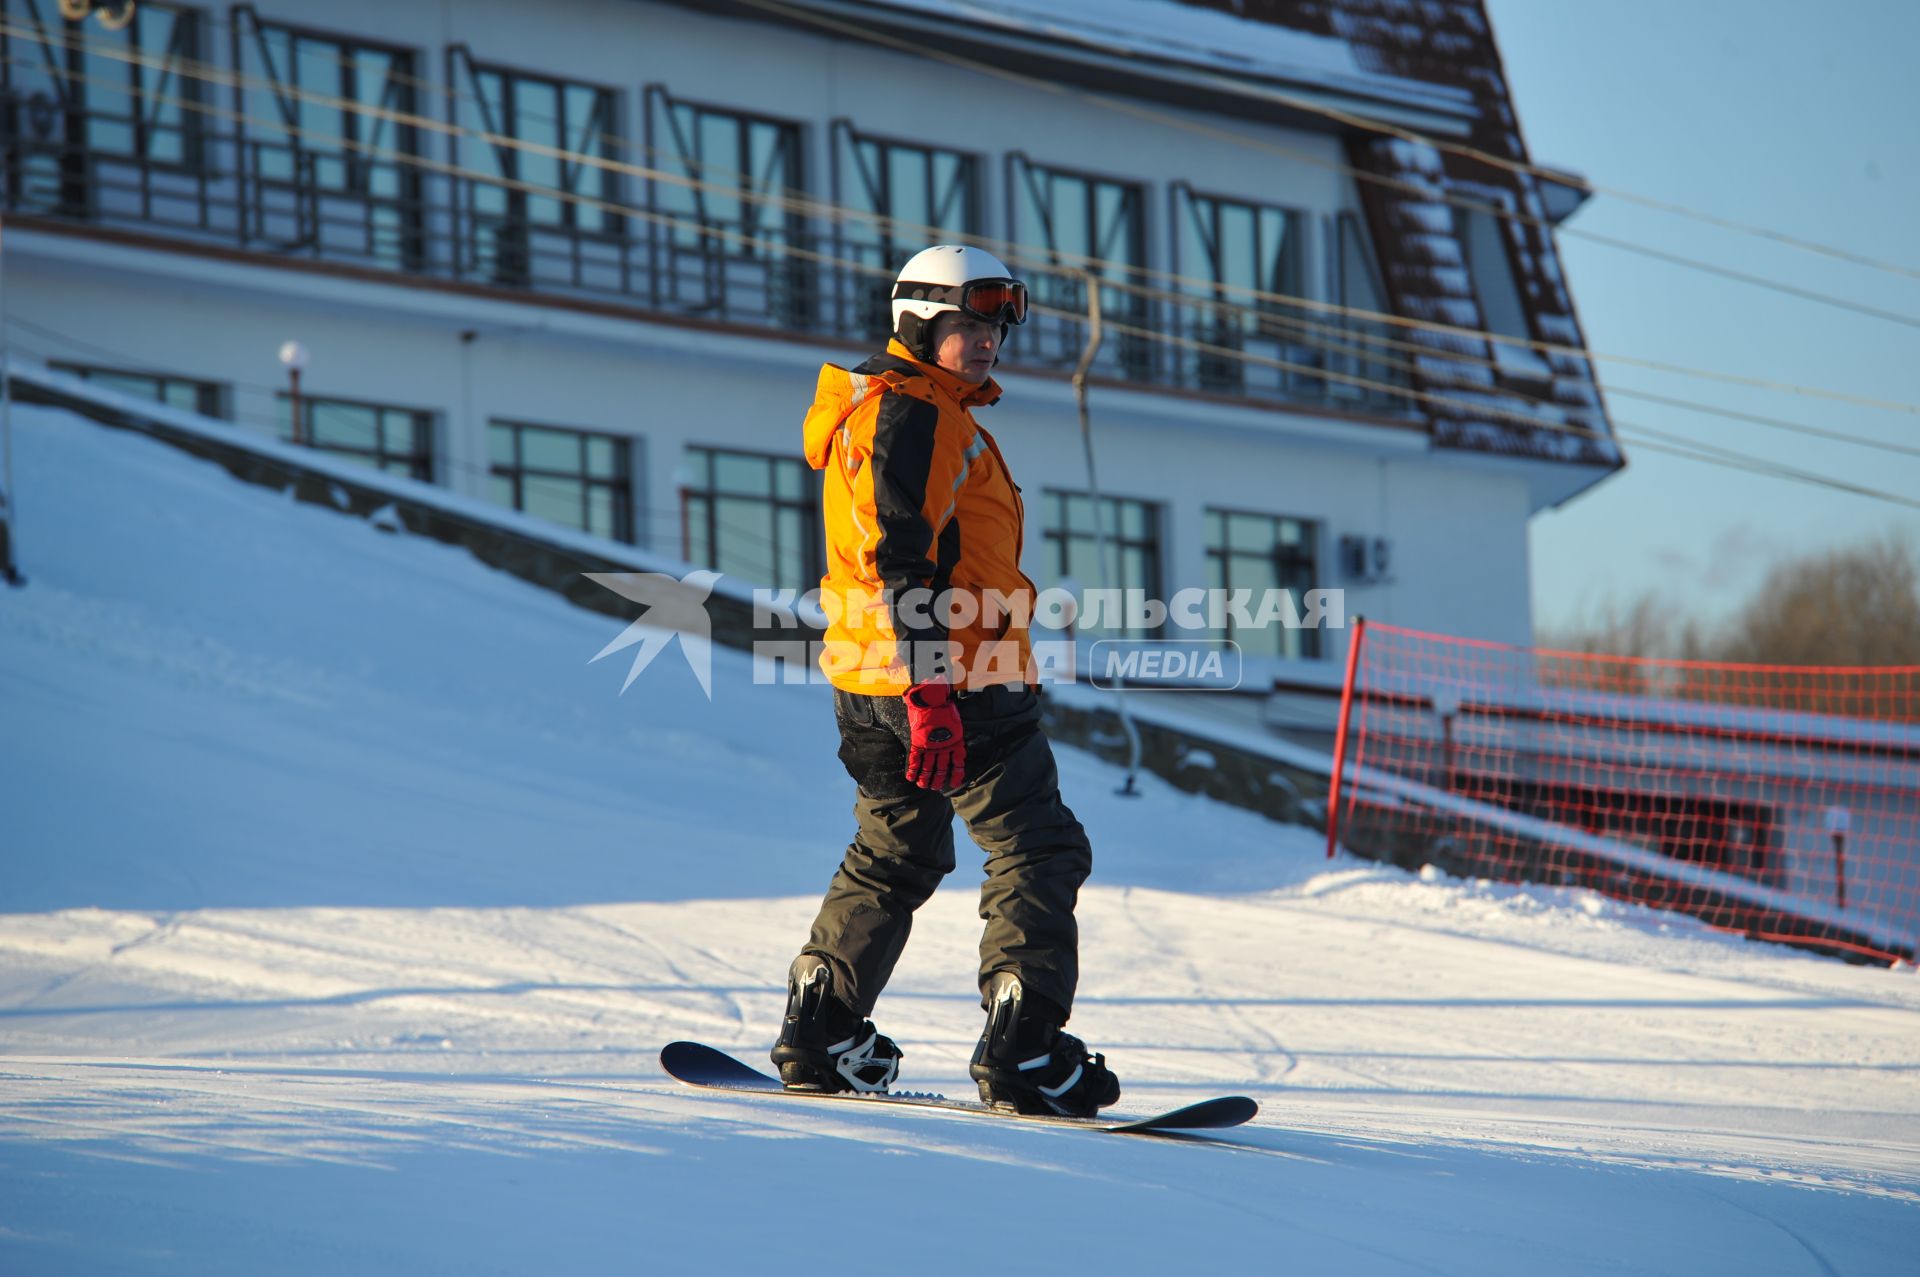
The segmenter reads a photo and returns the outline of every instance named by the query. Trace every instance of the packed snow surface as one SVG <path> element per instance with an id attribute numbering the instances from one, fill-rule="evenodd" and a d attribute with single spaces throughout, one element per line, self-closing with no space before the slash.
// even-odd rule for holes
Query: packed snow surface
<path id="1" fill-rule="evenodd" d="M 622 627 L 438 545 L 252 486 L 155 442 L 47 409 L 14 409 L 23 589 L 0 592 L 0 1266 L 5 1274 L 1025 1272 L 1913 1274 L 1920 1249 L 1920 976 L 1753 945 L 1579 893 L 1467 883 L 1322 856 L 1318 837 L 1147 782 L 1143 798 L 1119 798 L 1113 769 L 1061 748 L 1063 785 L 1098 849 L 1081 911 L 1085 976 L 1072 1027 L 1110 1056 L 1134 1112 L 1231 1091 L 1256 1097 L 1263 1112 L 1224 1144 L 1130 1138 L 872 1106 L 717 1096 L 674 1085 L 656 1065 L 660 1045 L 689 1036 L 762 1060 L 777 1026 L 782 976 L 852 826 L 824 688 L 757 685 L 743 656 L 716 651 L 710 702 L 675 645 L 620 695 L 626 656 L 590 661 Z M 904 1086 L 964 1096 L 977 1009 L 971 860 L 928 908 L 877 1019 L 906 1049 Z"/>

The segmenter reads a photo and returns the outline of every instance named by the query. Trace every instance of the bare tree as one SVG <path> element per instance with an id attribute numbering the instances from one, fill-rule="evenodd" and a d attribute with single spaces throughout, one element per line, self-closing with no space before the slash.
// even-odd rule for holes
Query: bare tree
<path id="1" fill-rule="evenodd" d="M 1756 593 L 1728 622 L 1714 651 L 1715 659 L 1772 664 L 1847 666 L 1920 665 L 1920 556 L 1911 540 L 1890 533 L 1863 542 L 1776 564 Z"/>
<path id="2" fill-rule="evenodd" d="M 1625 603 L 1609 598 L 1574 624 L 1543 629 L 1536 640 L 1541 648 L 1631 659 L 1602 661 L 1546 658 L 1541 672 L 1547 682 L 1589 690 L 1672 696 L 1877 718 L 1920 719 L 1920 705 L 1907 693 L 1900 705 L 1876 702 L 1870 689 L 1886 687 L 1884 681 L 1840 672 L 1793 680 L 1749 666 L 1881 667 L 1920 665 L 1920 555 L 1911 539 L 1890 532 L 1858 543 L 1775 562 L 1750 598 L 1721 623 L 1705 624 L 1658 590 L 1647 590 Z"/>

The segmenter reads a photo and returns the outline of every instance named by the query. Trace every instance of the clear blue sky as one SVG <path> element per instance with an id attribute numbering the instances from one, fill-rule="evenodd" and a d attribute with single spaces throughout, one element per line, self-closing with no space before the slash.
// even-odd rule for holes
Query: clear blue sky
<path id="1" fill-rule="evenodd" d="M 1576 171 L 1593 181 L 1920 269 L 1920 4 L 1912 0 L 1605 0 L 1486 0 L 1533 159 Z M 1531 537 L 1536 624 L 1579 618 L 1608 596 L 1623 602 L 1649 588 L 1709 616 L 1745 598 L 1770 560 L 1898 528 L 1920 542 L 1920 511 L 1662 455 L 1626 442 L 1629 469 L 1534 522 Z M 1562 234 L 1559 247 L 1591 349 L 1920 405 L 1920 329 L 1762 291 Z M 1920 280 L 1854 266 L 1595 195 L 1569 224 L 1920 318 Z M 1639 424 L 1920 499 L 1920 460 L 1612 395 L 1608 404 L 1617 425 Z M 1675 396 L 1920 448 L 1920 417 L 1604 364 L 1607 385 Z"/>

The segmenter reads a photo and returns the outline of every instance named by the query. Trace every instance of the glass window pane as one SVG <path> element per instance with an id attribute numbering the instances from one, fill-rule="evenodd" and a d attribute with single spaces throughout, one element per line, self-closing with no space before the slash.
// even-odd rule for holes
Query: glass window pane
<path id="1" fill-rule="evenodd" d="M 85 36 L 86 43 L 108 45 L 118 57 L 89 49 L 82 54 L 82 81 L 89 109 L 97 113 L 89 127 L 89 140 L 96 147 L 122 154 L 133 152 L 131 123 L 135 114 L 135 102 L 128 90 L 131 79 L 130 64 L 125 58 L 127 51 L 127 33 L 101 34 Z M 32 57 L 43 56 L 30 43 L 23 52 Z"/>
<path id="2" fill-rule="evenodd" d="M 808 553 L 807 527 L 810 522 L 800 510 L 782 507 L 777 514 L 777 529 L 782 560 L 782 574 L 772 583 L 784 586 L 796 586 L 804 583 Z"/>
<path id="3" fill-rule="evenodd" d="M 597 535 L 613 539 L 619 539 L 619 530 L 616 525 L 614 492 L 610 489 L 600 485 L 589 486 L 586 492 L 587 506 L 586 529 Z"/>
<path id="4" fill-rule="evenodd" d="M 685 464 L 687 485 L 691 489 L 705 491 L 712 488 L 712 452 L 708 449 L 696 447 L 687 448 Z"/>
<path id="5" fill-rule="evenodd" d="M 1276 588 L 1280 585 L 1273 560 L 1269 556 L 1249 555 L 1236 555 L 1233 559 L 1233 568 L 1236 584 L 1260 591 Z"/>
<path id="6" fill-rule="evenodd" d="M 927 232 L 923 229 L 932 221 L 932 207 L 928 200 L 930 177 L 927 154 L 915 148 L 900 146 L 893 148 L 890 158 L 890 193 L 892 214 L 898 222 L 908 224 L 899 229 L 902 238 L 924 238 Z"/>
<path id="7" fill-rule="evenodd" d="M 343 92 L 344 70 L 341 64 L 342 48 L 332 42 L 301 37 L 296 40 L 297 55 L 295 72 L 299 88 L 309 95 L 299 99 L 295 111 L 304 133 L 300 144 L 310 151 L 336 153 L 343 151 L 343 139 L 359 137 L 357 116 L 323 99 L 339 100 Z M 344 185 L 336 178 L 330 185 Z"/>
<path id="8" fill-rule="evenodd" d="M 157 378 L 135 374 L 113 373 L 93 373 L 87 379 L 97 385 L 126 394 L 146 399 L 159 399 L 161 395 L 161 385 Z"/>
<path id="9" fill-rule="evenodd" d="M 423 455 L 430 451 L 431 423 L 428 414 L 402 410 L 383 411 L 384 445 L 389 452 Z"/>
<path id="10" fill-rule="evenodd" d="M 608 95 L 603 91 L 584 85 L 569 85 L 565 87 L 566 137 L 568 149 L 588 154 L 599 155 L 611 154 L 611 140 L 603 132 L 602 106 Z"/>
<path id="11" fill-rule="evenodd" d="M 699 166 L 695 175 L 719 188 L 706 190 L 703 196 L 709 215 L 723 221 L 737 221 L 740 215 L 740 202 L 737 196 L 728 194 L 726 190 L 738 187 L 744 179 L 739 152 L 739 126 L 736 121 L 717 113 L 703 112 L 698 122 L 696 150 Z"/>
<path id="12" fill-rule="evenodd" d="M 1287 210 L 1266 209 L 1261 212 L 1261 251 L 1263 256 L 1261 286 L 1269 291 L 1295 291 L 1292 270 L 1293 255 L 1290 251 L 1293 217 Z"/>
<path id="13" fill-rule="evenodd" d="M 513 87 L 515 135 L 533 146 L 518 149 L 516 162 L 523 180 L 541 188 L 560 189 L 564 186 L 559 159 L 543 148 L 563 149 L 559 118 L 559 95 L 556 86 L 524 78 L 516 78 Z M 529 216 L 546 225 L 565 221 L 560 202 L 549 198 L 536 197 L 529 199 Z"/>
<path id="14" fill-rule="evenodd" d="M 1192 277 L 1219 281 L 1220 277 L 1211 244 L 1213 237 L 1211 218 L 1212 201 L 1182 193 L 1179 199 L 1181 210 L 1177 220 L 1177 250 L 1182 273 Z"/>
<path id="15" fill-rule="evenodd" d="M 740 576 L 751 581 L 770 583 L 775 565 L 772 558 L 773 526 L 773 507 L 765 502 L 722 497 L 716 500 L 717 537 L 719 544 L 716 566 L 724 573 Z"/>
<path id="16" fill-rule="evenodd" d="M 515 507 L 515 484 L 510 476 L 494 475 L 489 477 L 487 492 L 490 500 L 496 504 L 511 508 Z"/>
<path id="17" fill-rule="evenodd" d="M 552 470 L 568 473 L 579 473 L 581 469 L 580 435 L 566 431 L 528 427 L 522 427 L 521 432 L 522 462 L 527 469 Z"/>
<path id="18" fill-rule="evenodd" d="M 512 466 L 516 464 L 515 448 L 514 444 L 515 432 L 513 427 L 497 422 L 489 424 L 489 457 L 492 464 L 503 466 Z"/>
<path id="19" fill-rule="evenodd" d="M 547 475 L 529 475 L 523 480 L 524 508 L 530 513 L 556 522 L 576 527 L 583 526 L 583 488 L 580 480 L 559 478 Z"/>
<path id="20" fill-rule="evenodd" d="M 1222 204 L 1219 209 L 1219 257 L 1222 282 L 1244 288 L 1257 287 L 1259 280 L 1256 251 L 1255 211 L 1248 206 L 1239 204 Z"/>
<path id="21" fill-rule="evenodd" d="M 794 186 L 798 175 L 793 170 L 795 155 L 792 131 L 786 126 L 755 122 L 747 126 L 750 151 L 748 174 L 759 189 L 777 191 Z"/>
<path id="22" fill-rule="evenodd" d="M 378 443 L 378 423 L 376 410 L 370 407 L 315 399 L 305 401 L 313 442 L 337 448 L 349 448 L 374 451 Z"/>
<path id="23" fill-rule="evenodd" d="M 1230 518 L 1229 532 L 1232 546 L 1239 550 L 1263 551 L 1274 545 L 1274 533 L 1273 520 L 1264 517 L 1234 513 Z"/>
<path id="24" fill-rule="evenodd" d="M 880 178 L 879 160 L 880 146 L 876 141 L 858 138 L 849 131 L 842 130 L 839 154 L 841 169 L 841 201 L 852 210 L 879 212 Z M 865 230 L 871 224 L 862 219 L 849 225 Z"/>
<path id="25" fill-rule="evenodd" d="M 1054 237 L 1051 245 L 1063 253 L 1075 256 L 1092 256 L 1094 245 L 1090 234 L 1087 186 L 1081 179 L 1054 175 L 1049 183 Z"/>
<path id="26" fill-rule="evenodd" d="M 1045 213 L 1044 190 L 1044 176 L 1029 165 L 1016 161 L 1012 171 L 1012 180 L 1014 187 L 1014 238 L 1016 242 L 1031 244 L 1051 244 L 1052 238 Z"/>
<path id="27" fill-rule="evenodd" d="M 776 495 L 784 500 L 804 500 L 806 495 L 805 475 L 810 472 L 799 463 L 791 461 L 781 461 L 775 465 Z"/>
<path id="28" fill-rule="evenodd" d="M 804 552 L 801 547 L 781 543 L 778 554 L 778 561 L 770 578 L 770 583 L 779 587 L 798 588 L 805 583 L 806 570 Z"/>
<path id="29" fill-rule="evenodd" d="M 1084 589 L 1109 585 L 1099 563 L 1094 542 L 1090 539 L 1073 538 L 1066 545 L 1066 574 L 1078 580 Z"/>
<path id="30" fill-rule="evenodd" d="M 625 445 L 603 436 L 588 436 L 586 440 L 587 469 L 589 474 L 599 478 L 615 478 L 625 473 L 624 458 Z"/>
<path id="31" fill-rule="evenodd" d="M 714 481 L 714 491 L 763 497 L 771 491 L 768 459 L 728 453 L 716 453 L 713 459 Z"/>
<path id="32" fill-rule="evenodd" d="M 933 219 L 942 232 L 974 233 L 977 229 L 973 224 L 974 166 L 970 157 L 947 151 L 936 150 L 931 152 L 931 177 L 935 207 Z"/>

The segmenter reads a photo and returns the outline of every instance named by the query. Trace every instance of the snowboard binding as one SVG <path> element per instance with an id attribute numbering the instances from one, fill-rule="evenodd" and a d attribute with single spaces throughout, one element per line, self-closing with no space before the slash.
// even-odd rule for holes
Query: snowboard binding
<path id="1" fill-rule="evenodd" d="M 832 992 L 831 966 L 815 955 L 802 954 L 789 968 L 788 1003 L 779 1039 L 770 1055 L 787 1089 L 814 1092 L 885 1092 L 897 1076 L 902 1052 L 893 1040 L 877 1032 L 873 1023 L 858 1016 L 851 1007 Z"/>

